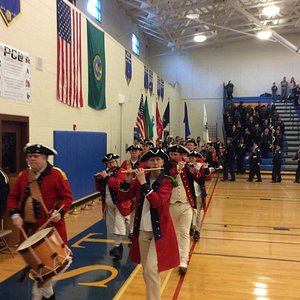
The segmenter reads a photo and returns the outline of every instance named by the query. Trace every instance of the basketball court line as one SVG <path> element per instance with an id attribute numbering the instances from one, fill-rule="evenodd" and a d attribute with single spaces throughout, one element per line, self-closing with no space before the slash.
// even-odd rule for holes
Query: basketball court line
<path id="1" fill-rule="evenodd" d="M 259 260 L 278 261 L 283 262 L 300 263 L 300 260 L 283 259 L 266 257 L 247 256 L 239 255 L 231 255 L 215 253 L 197 252 L 196 251 L 195 255 L 202 255 L 211 256 L 224 257 L 242 259 L 246 259 Z"/>
<path id="2" fill-rule="evenodd" d="M 230 241 L 245 242 L 260 243 L 277 244 L 285 244 L 290 245 L 288 244 L 295 245 L 300 245 L 300 242 L 284 242 L 278 241 L 260 240 L 242 239 L 233 238 L 229 238 L 205 237 L 201 237 L 201 239 L 212 240 L 217 240 Z"/>
<path id="3" fill-rule="evenodd" d="M 213 189 L 206 207 L 206 210 L 205 210 L 201 220 L 201 227 L 202 227 L 207 213 L 213 197 L 218 181 L 219 177 L 219 174 L 218 174 L 214 184 Z M 172 300 L 177 300 L 182 286 L 185 278 L 185 276 L 180 276 L 172 298 Z M 195 242 L 193 242 L 189 253 L 189 257 L 188 266 L 190 261 L 197 243 Z M 208 189 L 209 192 L 213 181 L 214 180 L 211 180 Z M 200 240 L 201 242 L 201 239 Z"/>

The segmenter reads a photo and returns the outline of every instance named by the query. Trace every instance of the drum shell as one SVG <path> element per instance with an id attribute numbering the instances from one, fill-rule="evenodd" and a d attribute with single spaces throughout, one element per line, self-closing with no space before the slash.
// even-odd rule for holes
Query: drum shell
<path id="1" fill-rule="evenodd" d="M 32 244 L 28 245 L 28 247 L 22 247 L 26 241 L 23 242 L 17 250 L 20 254 L 33 275 L 34 278 L 38 281 L 44 281 L 59 273 L 68 264 L 68 260 L 71 256 L 71 252 L 69 248 L 65 245 L 55 228 L 45 229 L 50 231 L 45 235 Z M 36 235 L 40 233 L 38 232 L 33 235 L 29 238 L 34 238 L 35 234 Z"/>

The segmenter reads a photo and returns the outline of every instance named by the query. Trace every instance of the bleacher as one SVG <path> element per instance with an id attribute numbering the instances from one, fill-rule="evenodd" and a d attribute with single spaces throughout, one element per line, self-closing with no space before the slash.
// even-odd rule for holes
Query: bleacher
<path id="1" fill-rule="evenodd" d="M 271 96 L 261 96 L 257 97 L 237 97 L 231 100 L 225 100 L 226 105 L 230 104 L 234 104 L 236 106 L 240 104 L 242 101 L 244 106 L 249 106 L 249 105 L 253 108 L 258 105 L 258 101 L 259 103 L 260 101 L 261 105 L 265 105 L 272 104 L 272 100 L 273 101 Z M 262 158 L 261 168 L 261 171 L 272 171 L 273 166 L 272 159 L 272 152 L 270 152 L 267 158 Z M 286 170 L 285 162 L 285 158 L 287 155 L 288 147 L 288 143 L 285 137 L 283 137 L 282 152 L 283 153 L 282 170 Z M 247 154 L 245 159 L 244 162 L 244 167 L 246 171 L 249 171 L 249 160 L 248 158 L 249 154 Z M 300 108 L 298 111 L 300 116 Z"/>

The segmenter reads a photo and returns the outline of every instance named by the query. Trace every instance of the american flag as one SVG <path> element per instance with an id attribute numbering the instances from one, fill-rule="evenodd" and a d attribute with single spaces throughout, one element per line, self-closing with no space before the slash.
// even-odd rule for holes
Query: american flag
<path id="1" fill-rule="evenodd" d="M 136 126 L 138 129 L 140 135 L 142 139 L 145 139 L 146 137 L 146 127 L 145 114 L 144 112 L 145 110 L 143 98 L 143 96 L 142 94 L 140 101 L 140 103 L 137 118 L 136 122 Z"/>
<path id="2" fill-rule="evenodd" d="M 81 60 L 82 56 L 81 49 L 81 14 L 73 9 L 62 0 L 57 0 L 57 99 L 66 104 L 75 107 L 83 107 L 82 88 L 82 64 Z"/>

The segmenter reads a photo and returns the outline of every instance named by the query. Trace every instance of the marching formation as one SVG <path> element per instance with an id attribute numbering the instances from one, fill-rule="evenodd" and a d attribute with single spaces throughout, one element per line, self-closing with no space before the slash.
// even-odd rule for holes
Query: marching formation
<path id="1" fill-rule="evenodd" d="M 211 178 L 214 168 L 210 167 L 203 155 L 196 151 L 197 142 L 193 139 L 187 139 L 183 145 L 170 143 L 166 149 L 155 147 L 151 141 L 146 140 L 126 148 L 130 155 L 129 159 L 122 162 L 119 168 L 117 160 L 119 156 L 113 153 L 107 153 L 101 161 L 105 162 L 106 170 L 95 174 L 96 189 L 101 192 L 102 206 L 107 228 L 107 234 L 112 236 L 115 241 L 115 246 L 109 251 L 109 255 L 116 259 L 120 259 L 123 254 L 122 240 L 125 236 L 127 228 L 131 242 L 129 255 L 133 261 L 142 264 L 146 287 L 147 299 L 160 299 L 160 272 L 177 267 L 180 276 L 185 276 L 189 259 L 190 237 L 197 243 L 200 239 L 200 210 L 206 208 L 205 201 L 206 196 L 205 181 Z"/>
<path id="2" fill-rule="evenodd" d="M 198 141 L 192 138 L 184 140 L 178 138 L 175 144 L 173 138 L 169 137 L 168 144 L 159 144 L 155 147 L 151 141 L 145 140 L 137 142 L 126 149 L 129 154 L 128 158 L 118 165 L 119 154 L 108 153 L 101 159 L 106 168 L 94 175 L 96 189 L 101 195 L 103 218 L 105 219 L 108 239 L 113 239 L 115 243 L 108 253 L 114 259 L 120 260 L 123 255 L 123 241 L 129 239 L 130 255 L 133 262 L 142 263 L 144 279 L 146 286 L 147 299 L 160 299 L 160 272 L 177 267 L 179 276 L 184 276 L 188 270 L 190 242 L 200 241 L 200 218 L 201 210 L 207 211 L 205 182 L 210 179 L 215 171 L 222 169 L 231 173 L 231 181 L 235 180 L 233 167 L 229 163 L 236 158 L 230 137 L 224 150 L 221 141 L 202 146 L 200 152 L 197 151 Z M 34 279 L 32 294 L 32 300 L 55 299 L 53 276 L 66 271 L 72 262 L 72 253 L 67 245 L 67 233 L 64 216 L 70 208 L 73 200 L 71 189 L 65 173 L 48 162 L 48 156 L 57 154 L 56 150 L 42 144 L 27 144 L 24 149 L 28 168 L 21 172 L 9 195 L 7 175 L 1 170 L 1 189 L 6 192 L 0 195 L 7 198 L 7 204 L 13 223 L 20 231 L 20 244 L 17 250 L 22 257 L 26 265 L 23 276 L 29 271 Z M 252 181 L 255 175 L 258 181 L 262 181 L 259 170 L 260 152 L 258 146 L 255 142 L 250 154 L 250 171 L 248 180 Z M 280 169 L 274 162 L 273 178 L 274 182 L 281 182 Z M 296 173 L 296 182 L 299 182 L 300 146 L 294 158 L 298 160 L 298 167 Z M 274 151 L 274 160 L 279 159 L 281 154 L 279 145 Z"/>

